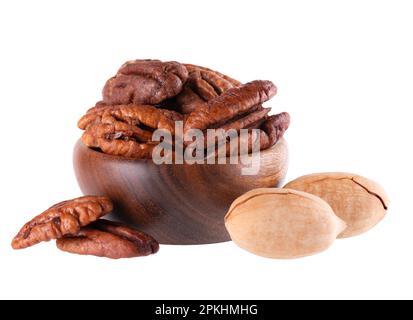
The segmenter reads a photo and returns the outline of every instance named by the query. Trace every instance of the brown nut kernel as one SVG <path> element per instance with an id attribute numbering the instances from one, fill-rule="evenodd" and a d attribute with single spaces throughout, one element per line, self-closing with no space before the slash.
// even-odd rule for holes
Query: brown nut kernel
<path id="1" fill-rule="evenodd" d="M 125 63 L 119 70 L 117 75 L 108 80 L 103 90 L 103 103 L 108 105 L 131 104 L 149 104 L 154 105 L 159 103 L 166 99 L 176 96 L 181 90 L 188 77 L 188 71 L 184 66 L 177 62 L 162 62 L 158 60 L 134 60 Z"/>
<path id="2" fill-rule="evenodd" d="M 92 108 L 88 113 L 81 118 L 78 123 L 79 128 L 86 130 L 82 136 L 82 141 L 86 146 L 99 149 L 103 152 L 107 154 L 132 158 L 147 159 L 152 157 L 153 148 L 160 142 L 152 141 L 153 131 L 157 129 L 164 130 L 171 134 L 174 134 L 175 128 L 175 121 L 182 120 L 183 116 L 174 111 L 156 108 L 149 105 L 118 105 L 116 106 L 104 106 Z"/>
<path id="3" fill-rule="evenodd" d="M 85 130 L 91 125 L 97 123 L 105 123 L 124 122 L 134 126 L 144 125 L 154 130 L 159 129 L 174 133 L 174 119 L 180 118 L 179 114 L 169 110 L 158 109 L 150 105 L 118 105 L 114 106 L 108 106 L 90 109 L 79 121 L 78 124 L 78 128 Z"/>
<path id="4" fill-rule="evenodd" d="M 325 200 L 332 208 L 335 213 L 347 223 L 347 228 L 339 235 L 339 239 L 358 235 L 367 231 L 373 227 L 384 218 L 387 212 L 389 201 L 385 191 L 380 185 L 373 181 L 355 174 L 345 173 L 317 173 L 297 178 L 285 185 L 285 188 L 293 189 L 307 192 L 315 195 Z"/>
<path id="5" fill-rule="evenodd" d="M 273 83 L 269 81 L 265 81 L 257 80 L 236 88 L 230 89 L 220 96 L 214 99 L 209 101 L 206 107 L 191 113 L 186 120 L 184 126 L 184 135 L 188 135 L 188 131 L 192 129 L 197 129 L 204 130 L 208 128 L 217 128 L 233 120 L 238 120 L 242 116 L 256 110 L 256 109 L 260 104 L 269 100 L 276 94 L 277 89 Z M 190 141 L 189 136 L 185 140 Z"/>
<path id="6" fill-rule="evenodd" d="M 181 93 L 176 98 L 177 109 L 184 114 L 188 114 L 196 110 L 205 106 L 208 101 L 220 95 L 230 89 L 241 85 L 240 82 L 225 75 L 219 72 L 203 67 L 190 64 L 184 64 L 187 69 L 189 74 L 188 79 Z"/>
<path id="7" fill-rule="evenodd" d="M 112 211 L 113 207 L 111 201 L 106 197 L 86 196 L 56 204 L 24 225 L 12 242 L 13 249 L 22 249 L 36 244 L 41 242 L 59 238 L 65 235 L 77 233 L 83 225 L 85 226 Z"/>
<path id="8" fill-rule="evenodd" d="M 156 253 L 159 249 L 159 245 L 157 241 L 150 236 L 144 233 L 131 228 L 119 223 L 101 219 L 86 227 L 80 230 L 77 234 L 61 238 L 57 240 L 56 244 L 59 249 L 63 251 L 83 255 L 92 255 L 101 257 L 105 257 L 113 259 L 126 258 L 145 256 Z"/>
<path id="9" fill-rule="evenodd" d="M 184 142 L 186 146 L 190 146 L 189 151 L 200 146 L 191 142 L 192 129 L 199 129 L 205 133 L 207 129 L 221 129 L 217 131 L 218 145 L 226 148 L 226 155 L 235 154 L 240 151 L 235 143 L 234 150 L 227 142 L 229 138 L 237 138 L 233 133 L 238 133 L 242 129 L 260 129 L 258 134 L 248 130 L 248 137 L 244 138 L 238 137 L 238 141 L 248 143 L 248 152 L 251 152 L 254 141 L 259 141 L 259 149 L 263 150 L 273 146 L 283 135 L 289 126 L 290 120 L 289 114 L 285 112 L 277 115 L 267 116 L 271 108 L 263 108 L 260 104 L 268 100 L 276 94 L 276 87 L 272 82 L 257 80 L 226 91 L 221 95 L 211 100 L 203 107 L 194 111 L 187 116 L 184 125 Z M 208 149 L 208 154 L 214 153 L 215 140 L 210 140 L 204 139 L 203 143 L 208 142 L 204 147 Z"/>
<path id="10" fill-rule="evenodd" d="M 233 241 L 240 247 L 254 254 L 271 258 L 283 259 L 305 257 L 326 250 L 333 242 L 338 234 L 345 228 L 345 223 L 335 215 L 330 206 L 323 200 L 310 194 L 294 190 L 271 188 L 260 188 L 248 192 L 234 201 L 225 217 L 225 225 Z"/>
<path id="11" fill-rule="evenodd" d="M 146 159 L 151 158 L 153 150 L 157 144 L 150 141 L 146 142 L 142 139 L 142 135 L 136 133 L 137 128 L 132 129 L 126 124 L 121 122 L 117 122 L 112 124 L 95 124 L 90 126 L 84 133 L 81 138 L 82 142 L 88 147 L 100 149 L 104 153 L 111 155 L 129 157 L 127 158 Z"/>

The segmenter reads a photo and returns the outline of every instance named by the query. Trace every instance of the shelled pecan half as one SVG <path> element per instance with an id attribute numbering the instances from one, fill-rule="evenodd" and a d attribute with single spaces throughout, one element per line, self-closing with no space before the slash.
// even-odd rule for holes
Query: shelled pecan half
<path id="1" fill-rule="evenodd" d="M 115 259 L 145 256 L 156 253 L 159 249 L 159 243 L 153 238 L 146 234 L 119 223 L 101 219 L 82 229 L 76 234 L 61 238 L 57 240 L 56 244 L 59 249 L 63 251 L 83 255 L 91 255 Z"/>
<path id="2" fill-rule="evenodd" d="M 187 114 L 205 105 L 210 100 L 215 98 L 230 89 L 241 85 L 240 82 L 225 75 L 219 72 L 203 67 L 190 64 L 183 64 L 187 69 L 189 74 L 187 82 L 184 86 L 182 91 L 176 98 L 176 105 L 177 110 L 184 114 Z"/>
<path id="3" fill-rule="evenodd" d="M 134 105 L 131 104 L 127 105 L 120 105 L 99 107 L 90 109 L 78 122 L 78 128 L 85 130 L 92 124 L 101 123 L 112 123 L 121 121 L 135 126 L 143 125 L 151 130 L 161 129 L 162 130 L 167 130 L 173 134 L 174 130 L 174 120 L 183 118 L 179 113 L 169 110 L 159 109 L 150 105 Z"/>
<path id="4" fill-rule="evenodd" d="M 261 104 L 269 100 L 275 95 L 277 90 L 274 84 L 269 81 L 257 80 L 235 88 L 232 88 L 221 95 L 209 101 L 205 107 L 191 113 L 187 118 L 184 125 L 184 137 L 186 141 L 190 141 L 190 129 L 197 129 L 202 130 L 225 127 L 227 129 L 233 128 L 238 130 L 252 125 L 259 120 L 259 116 L 264 118 L 267 112 L 263 110 Z"/>
<path id="5" fill-rule="evenodd" d="M 160 142 L 151 141 L 153 132 L 158 129 L 164 130 L 174 136 L 175 129 L 175 121 L 182 120 L 183 116 L 175 111 L 156 108 L 156 107 L 148 105 L 116 105 L 93 108 L 78 121 L 78 127 L 85 130 L 82 136 L 82 140 L 84 144 L 90 147 L 99 149 L 103 152 L 112 155 L 123 156 L 131 158 L 151 158 L 153 148 Z"/>
<path id="6" fill-rule="evenodd" d="M 65 235 L 75 234 L 79 231 L 81 227 L 85 226 L 105 215 L 111 212 L 113 208 L 112 202 L 106 197 L 86 196 L 66 201 L 56 204 L 24 225 L 12 241 L 12 247 L 15 249 L 22 249 L 44 241 L 60 238 Z"/>
<path id="7" fill-rule="evenodd" d="M 150 141 L 152 134 L 151 132 L 142 130 L 141 132 L 137 132 L 139 128 L 120 122 L 116 122 L 114 123 L 99 123 L 89 126 L 82 136 L 81 139 L 84 144 L 89 147 L 99 149 L 104 153 L 111 155 L 128 157 L 129 158 L 150 158 L 153 150 L 157 143 Z"/>
<path id="8" fill-rule="evenodd" d="M 159 103 L 166 99 L 176 96 L 181 90 L 188 77 L 188 72 L 185 66 L 177 62 L 162 62 L 158 60 L 133 60 L 125 63 L 118 71 L 116 75 L 108 80 L 105 85 L 103 91 L 103 103 L 107 105 L 132 104 L 149 104 L 154 105 Z"/>

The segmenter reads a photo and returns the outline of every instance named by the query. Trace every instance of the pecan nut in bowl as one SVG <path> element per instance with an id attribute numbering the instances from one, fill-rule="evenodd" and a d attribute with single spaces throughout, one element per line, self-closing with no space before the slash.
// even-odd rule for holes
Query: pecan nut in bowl
<path id="1" fill-rule="evenodd" d="M 203 67 L 190 64 L 185 64 L 189 74 L 188 79 L 181 93 L 176 98 L 177 110 L 184 114 L 188 114 L 206 105 L 208 101 L 220 95 L 230 89 L 241 85 L 240 82 L 225 75 L 219 72 Z"/>
<path id="2" fill-rule="evenodd" d="M 198 129 L 202 131 L 209 129 L 221 129 L 218 134 L 218 139 L 221 145 L 226 142 L 227 134 L 237 133 L 242 129 L 260 129 L 263 124 L 267 121 L 270 108 L 263 108 L 261 104 L 272 98 L 276 93 L 276 87 L 272 82 L 257 80 L 229 90 L 224 93 L 220 96 L 209 101 L 206 106 L 189 114 L 184 125 L 184 138 L 187 146 L 190 145 L 193 132 L 192 129 Z M 266 131 L 262 131 L 258 138 L 260 142 L 260 149 L 265 149 L 276 143 L 276 139 L 269 140 Z M 253 138 L 253 134 L 249 133 L 249 146 L 248 150 L 250 153 Z M 208 141 L 208 148 L 215 145 L 215 141 Z M 190 147 L 197 147 L 196 143 Z M 277 140 L 283 136 L 280 134 Z M 286 129 L 278 131 L 284 132 Z"/>
<path id="3" fill-rule="evenodd" d="M 116 75 L 108 80 L 105 85 L 103 91 L 103 103 L 107 105 L 131 104 L 148 104 L 155 105 L 167 99 L 175 96 L 181 92 L 182 88 L 188 77 L 188 72 L 184 65 L 177 62 L 162 62 L 158 60 L 134 60 L 125 63 L 119 70 Z"/>
<path id="4" fill-rule="evenodd" d="M 290 115 L 286 112 L 275 115 L 269 116 L 266 119 L 262 120 L 262 124 L 253 129 L 260 129 L 257 131 L 248 130 L 248 134 L 245 136 L 239 136 L 238 144 L 234 145 L 227 143 L 224 146 L 226 151 L 226 155 L 228 156 L 240 154 L 242 153 L 241 146 L 243 144 L 247 145 L 247 147 L 244 151 L 250 153 L 256 150 L 254 146 L 258 144 L 260 150 L 265 150 L 275 145 L 283 136 L 285 132 L 288 128 L 290 123 Z M 214 155 L 218 157 L 218 154 Z"/>
<path id="5" fill-rule="evenodd" d="M 155 130 L 164 130 L 173 136 L 175 132 L 175 121 L 182 120 L 183 116 L 175 111 L 156 108 L 156 107 L 148 105 L 116 105 L 93 108 L 80 119 L 78 123 L 79 128 L 86 130 L 82 137 L 83 143 L 89 147 L 98 149 L 107 154 L 135 158 L 148 159 L 152 157 L 153 148 L 160 142 L 152 141 L 152 135 Z"/>
<path id="6" fill-rule="evenodd" d="M 219 128 L 222 124 L 227 124 L 233 120 L 238 120 L 240 116 L 246 115 L 252 111 L 256 111 L 256 107 L 270 99 L 277 93 L 277 88 L 272 82 L 268 81 L 256 80 L 239 87 L 231 89 L 214 99 L 209 101 L 206 107 L 191 113 L 185 121 L 184 132 L 185 133 L 192 129 L 197 129 L 204 130 L 208 128 Z"/>
<path id="7" fill-rule="evenodd" d="M 91 255 L 115 259 L 145 256 L 156 253 L 159 249 L 159 244 L 155 239 L 148 235 L 119 223 L 101 219 L 92 224 L 87 227 L 81 229 L 77 234 L 58 239 L 56 243 L 57 247 L 63 251 L 83 255 Z"/>
<path id="8" fill-rule="evenodd" d="M 117 122 L 112 124 L 95 124 L 89 127 L 84 133 L 81 138 L 82 142 L 89 147 L 98 149 L 105 153 L 110 155 L 121 156 L 132 158 L 151 159 L 153 149 L 157 144 L 156 142 L 144 141 L 147 137 L 145 137 L 136 132 L 137 129 L 131 126 L 121 122 Z"/>
<path id="9" fill-rule="evenodd" d="M 178 118 L 182 119 L 182 116 L 175 112 L 168 110 L 159 109 L 150 105 L 117 105 L 115 106 L 107 106 L 90 109 L 78 122 L 78 127 L 83 130 L 87 129 L 89 125 L 96 123 L 112 123 L 120 121 L 136 126 L 142 125 L 153 130 L 159 129 L 168 131 L 174 134 L 174 120 Z"/>
<path id="10" fill-rule="evenodd" d="M 44 241 L 61 238 L 65 235 L 75 234 L 79 231 L 81 227 L 85 226 L 105 215 L 111 212 L 113 208 L 111 201 L 107 197 L 86 196 L 62 202 L 53 206 L 24 225 L 12 242 L 13 249 L 21 249 L 29 247 Z"/>
<path id="11" fill-rule="evenodd" d="M 290 116 L 288 112 L 283 112 L 276 115 L 269 116 L 264 122 L 261 127 L 261 129 L 265 134 L 268 138 L 268 143 L 261 144 L 262 150 L 270 147 L 277 143 L 283 136 L 285 132 L 289 127 L 290 123 Z"/>

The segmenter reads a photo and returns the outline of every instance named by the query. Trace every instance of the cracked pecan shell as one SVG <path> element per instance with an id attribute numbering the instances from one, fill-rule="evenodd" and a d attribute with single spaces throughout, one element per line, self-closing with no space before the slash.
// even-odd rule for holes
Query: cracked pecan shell
<path id="1" fill-rule="evenodd" d="M 22 249 L 36 244 L 42 242 L 60 238 L 65 235 L 76 234 L 82 227 L 87 225 L 112 211 L 113 207 L 111 201 L 106 197 L 86 196 L 66 201 L 56 204 L 24 225 L 12 242 L 13 249 Z"/>
<path id="2" fill-rule="evenodd" d="M 119 70 L 116 75 L 108 80 L 105 85 L 103 91 L 103 103 L 108 105 L 131 104 L 149 104 L 154 105 L 158 104 L 164 100 L 175 96 L 180 93 L 188 77 L 188 72 L 185 66 L 177 62 L 162 62 L 158 60 L 134 60 L 125 63 Z"/>
<path id="3" fill-rule="evenodd" d="M 61 250 L 67 252 L 84 255 L 92 255 L 101 257 L 105 257 L 113 259 L 126 258 L 145 256 L 156 253 L 159 249 L 159 245 L 157 241 L 149 235 L 126 226 L 122 224 L 102 219 L 101 219 L 87 227 L 82 229 L 75 235 L 68 236 L 57 240 L 56 245 Z"/>

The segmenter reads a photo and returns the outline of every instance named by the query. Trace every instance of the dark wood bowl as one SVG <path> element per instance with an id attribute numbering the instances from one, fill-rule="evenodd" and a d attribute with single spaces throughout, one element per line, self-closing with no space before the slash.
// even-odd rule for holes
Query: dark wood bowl
<path id="1" fill-rule="evenodd" d="M 202 244 L 222 242 L 230 240 L 224 225 L 224 217 L 233 200 L 244 193 L 254 188 L 280 186 L 286 174 L 288 165 L 288 151 L 287 144 L 283 138 L 275 146 L 260 153 L 260 169 L 257 175 L 241 175 L 241 169 L 246 166 L 242 164 L 170 164 L 156 165 L 150 160 L 132 160 L 116 156 L 107 155 L 88 148 L 81 141 L 77 142 L 74 151 L 74 169 L 80 187 L 83 193 L 89 195 L 105 195 L 111 198 L 115 204 L 114 218 L 131 224 L 151 235 L 163 244 Z"/>

